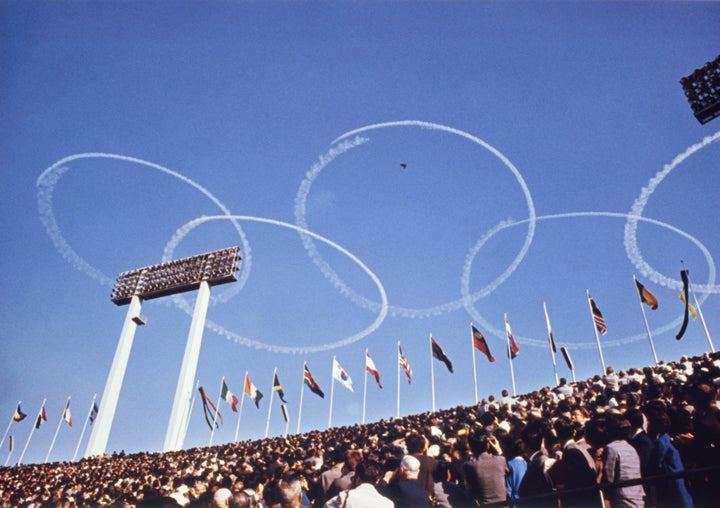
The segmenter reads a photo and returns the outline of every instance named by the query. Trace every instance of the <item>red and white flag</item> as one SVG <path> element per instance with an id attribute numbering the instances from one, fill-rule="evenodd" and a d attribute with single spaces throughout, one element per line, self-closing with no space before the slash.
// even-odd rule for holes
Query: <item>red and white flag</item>
<path id="1" fill-rule="evenodd" d="M 366 371 L 372 375 L 375 379 L 380 389 L 382 389 L 382 385 L 380 379 L 379 373 L 368 351 L 366 349 Z"/>

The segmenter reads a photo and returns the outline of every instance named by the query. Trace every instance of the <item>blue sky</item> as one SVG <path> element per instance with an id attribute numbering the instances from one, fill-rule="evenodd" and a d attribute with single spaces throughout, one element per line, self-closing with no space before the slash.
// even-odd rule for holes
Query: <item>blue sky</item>
<path id="1" fill-rule="evenodd" d="M 585 292 L 589 290 L 608 322 L 603 351 L 606 364 L 622 369 L 654 362 L 632 281 L 633 273 L 660 299 L 660 309 L 647 315 L 660 359 L 704 353 L 709 347 L 701 322 L 692 321 L 683 340 L 675 341 L 683 308 L 679 300 L 681 259 L 687 264 L 710 334 L 720 329 L 715 259 L 720 251 L 718 152 L 720 122 L 697 123 L 677 81 L 719 54 L 720 3 L 715 2 L 32 2 L 0 1 L 0 153 L 2 157 L 2 333 L 0 420 L 3 432 L 19 399 L 29 419 L 11 426 L 17 460 L 44 397 L 49 421 L 34 433 L 23 462 L 43 462 L 68 395 L 75 424 L 61 427 L 50 461 L 71 459 L 93 394 L 101 395 L 127 309 L 109 301 L 112 280 L 123 271 L 240 244 L 244 257 L 239 283 L 214 288 L 196 377 L 213 398 L 219 393 L 221 376 L 240 395 L 245 371 L 265 396 L 259 409 L 245 403 L 240 424 L 240 440 L 264 437 L 274 367 L 283 383 L 293 432 L 297 423 L 303 361 L 327 395 L 304 394 L 301 431 L 327 427 L 333 355 L 354 380 L 354 394 L 335 384 L 333 425 L 349 425 L 361 421 L 365 348 L 379 369 L 384 389 L 368 382 L 367 421 L 393 417 L 396 410 L 398 340 L 415 372 L 411 386 L 401 380 L 401 414 L 431 410 L 430 332 L 454 363 L 454 374 L 434 362 L 437 408 L 475 403 L 469 322 L 482 330 L 498 362 L 476 357 L 480 397 L 511 387 L 502 317 L 506 312 L 521 350 L 513 365 L 518 393 L 555 383 L 542 305 L 546 301 L 557 344 L 569 348 L 580 380 L 601 370 Z M 107 449 L 154 452 L 162 448 L 190 321 L 182 306 L 169 298 L 144 303 L 147 324 L 136 336 Z M 196 403 L 184 445 L 207 446 L 210 434 Z M 224 425 L 214 434 L 214 444 L 233 441 L 237 418 L 223 402 Z M 285 427 L 275 396 L 269 434 L 282 434 Z M 322 239 L 304 240 L 294 228 L 302 226 Z M 195 221 L 202 216 L 229 215 L 244 218 Z M 557 358 L 559 375 L 571 377 L 561 358 Z M 192 307 L 193 293 L 182 297 Z"/>

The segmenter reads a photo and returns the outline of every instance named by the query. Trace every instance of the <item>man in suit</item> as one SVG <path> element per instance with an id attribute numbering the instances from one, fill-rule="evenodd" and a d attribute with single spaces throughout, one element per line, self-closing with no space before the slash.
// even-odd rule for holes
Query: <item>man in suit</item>
<path id="1" fill-rule="evenodd" d="M 528 462 L 528 466 L 519 487 L 518 492 L 521 499 L 542 494 L 550 494 L 554 490 L 546 472 L 554 462 L 554 459 L 550 459 L 543 450 L 543 441 L 546 433 L 549 429 L 551 424 L 543 419 L 536 419 L 527 424 L 521 432 L 521 436 L 523 451 Z M 550 496 L 533 501 L 523 502 L 522 506 L 532 506 L 540 508 L 557 508 L 557 501 L 555 497 Z"/>
<path id="2" fill-rule="evenodd" d="M 421 465 L 418 459 L 411 455 L 405 455 L 402 460 L 399 468 L 394 472 L 390 472 L 380 485 L 381 493 L 392 500 L 397 508 L 409 507 L 430 508 L 430 498 L 424 487 L 418 479 Z"/>

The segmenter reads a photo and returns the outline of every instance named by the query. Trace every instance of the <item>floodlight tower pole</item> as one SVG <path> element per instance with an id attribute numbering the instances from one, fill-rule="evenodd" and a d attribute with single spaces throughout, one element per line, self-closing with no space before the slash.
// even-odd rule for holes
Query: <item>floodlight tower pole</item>
<path id="1" fill-rule="evenodd" d="M 98 412 L 87 446 L 85 456 L 88 457 L 105 453 L 106 448 L 124 377 L 137 326 L 142 323 L 140 318 L 141 298 L 135 294 L 131 299 L 118 343 L 113 361 L 102 396 Z"/>
<path id="2" fill-rule="evenodd" d="M 202 335 L 205 323 L 210 296 L 210 287 L 207 281 L 202 281 L 198 289 L 197 297 L 177 386 L 165 439 L 163 451 L 174 451 L 182 449 L 186 432 L 186 425 L 201 346 L 202 340 Z"/>

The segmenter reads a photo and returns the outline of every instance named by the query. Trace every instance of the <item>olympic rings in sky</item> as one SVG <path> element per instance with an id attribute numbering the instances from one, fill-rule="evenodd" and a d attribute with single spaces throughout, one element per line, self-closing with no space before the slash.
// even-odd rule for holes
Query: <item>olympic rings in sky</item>
<path id="1" fill-rule="evenodd" d="M 55 187 L 63 175 L 70 170 L 67 164 L 76 160 L 97 158 L 114 159 L 139 164 L 163 172 L 188 184 L 198 190 L 220 208 L 225 215 L 230 215 L 228 208 L 206 189 L 188 177 L 157 164 L 132 157 L 108 153 L 82 153 L 66 157 L 56 162 L 44 171 L 37 179 L 38 195 L 38 206 L 41 220 L 48 234 L 59 253 L 75 268 L 104 285 L 112 287 L 114 279 L 107 276 L 84 260 L 65 240 L 55 218 L 53 211 L 53 195 Z M 237 284 L 230 285 L 229 289 L 210 299 L 215 304 L 225 302 L 232 296 L 240 291 L 247 281 L 251 266 L 251 251 L 245 235 L 237 221 L 232 221 L 241 241 L 244 261 L 240 276 Z M 163 261 L 170 260 L 164 257 Z"/>
<path id="2" fill-rule="evenodd" d="M 346 338 L 327 344 L 316 346 L 292 347 L 269 344 L 238 335 L 225 329 L 219 325 L 209 321 L 207 326 L 219 334 L 227 338 L 246 345 L 274 352 L 289 353 L 310 353 L 329 350 L 356 342 L 373 332 L 379 327 L 387 316 L 388 308 L 388 302 L 386 292 L 379 278 L 359 259 L 340 245 L 320 235 L 295 225 L 272 219 L 252 216 L 230 215 L 222 215 L 218 216 L 205 216 L 194 219 L 179 228 L 168 243 L 165 252 L 171 257 L 175 247 L 194 228 L 208 221 L 227 220 L 249 221 L 269 224 L 292 229 L 300 233 L 314 238 L 332 247 L 342 253 L 358 265 L 362 270 L 366 272 L 377 286 L 381 299 L 380 311 L 374 322 L 364 330 Z M 191 314 L 192 310 L 188 306 L 185 310 Z"/>
<path id="3" fill-rule="evenodd" d="M 469 285 L 471 268 L 476 255 L 488 240 L 501 231 L 509 228 L 522 225 L 528 221 L 524 220 L 502 222 L 490 230 L 473 246 L 468 254 L 461 279 L 461 292 L 464 297 L 469 297 Z M 709 275 L 709 284 L 714 283 L 716 275 L 716 267 L 713 259 L 709 251 L 699 240 L 685 232 L 671 225 L 650 218 L 638 217 L 642 221 L 663 227 L 686 238 L 696 245 L 703 253 L 708 263 Z M 535 217 L 537 221 L 544 220 L 584 217 L 606 217 L 631 218 L 630 214 L 607 212 L 572 212 Z M 464 298 L 465 306 L 468 313 L 490 334 L 504 338 L 506 332 L 493 327 L 488 321 L 484 319 L 474 307 L 470 298 Z M 603 346 L 618 346 L 646 338 L 644 333 L 623 338 L 612 340 L 603 339 Z M 547 347 L 547 338 L 539 339 L 533 339 L 514 335 L 517 340 L 524 343 L 541 347 Z M 653 333 L 661 333 L 678 327 L 683 318 L 679 318 L 662 327 L 656 329 Z M 574 348 L 594 348 L 596 343 L 570 343 L 563 341 L 563 343 Z M 703 302 L 709 295 L 704 295 Z"/>
<path id="4" fill-rule="evenodd" d="M 408 126 L 447 132 L 467 139 L 486 149 L 501 161 L 514 175 L 524 195 L 528 210 L 528 231 L 522 248 L 504 272 L 485 288 L 467 297 L 475 300 L 491 292 L 508 278 L 517 268 L 528 251 L 535 232 L 535 210 L 532 198 L 528 188 L 519 171 L 506 156 L 483 140 L 472 135 L 454 128 L 438 124 L 413 120 L 407 120 L 373 124 L 350 131 L 336 138 L 333 143 L 341 143 L 333 148 L 316 163 L 312 167 L 301 184 L 295 199 L 295 212 L 296 224 L 303 228 L 308 228 L 306 213 L 306 203 L 312 185 L 322 171 L 327 166 L 338 156 L 368 140 L 357 136 L 358 134 L 381 128 Z M 357 305 L 376 311 L 378 304 L 358 294 L 341 279 L 314 247 L 312 240 L 305 235 L 301 235 L 303 243 L 309 255 L 327 278 Z M 461 298 L 454 301 L 424 309 L 415 309 L 396 306 L 390 306 L 389 311 L 391 315 L 414 318 L 431 316 L 462 308 L 465 300 Z M 347 141 L 351 136 L 356 136 L 351 142 Z"/>

